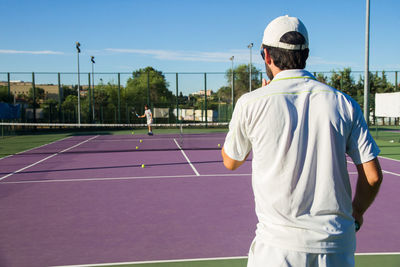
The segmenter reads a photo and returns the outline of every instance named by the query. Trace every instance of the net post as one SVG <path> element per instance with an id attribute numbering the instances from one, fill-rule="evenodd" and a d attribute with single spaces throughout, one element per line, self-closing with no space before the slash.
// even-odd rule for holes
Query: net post
<path id="1" fill-rule="evenodd" d="M 12 102 L 11 101 L 11 89 L 10 78 L 10 74 L 8 71 L 7 75 L 7 79 L 8 93 L 8 101 Z"/>
<path id="2" fill-rule="evenodd" d="M 121 88 L 120 81 L 120 73 L 118 73 L 118 123 L 122 122 L 121 121 L 121 108 L 120 93 Z"/>
<path id="3" fill-rule="evenodd" d="M 398 86 L 398 82 L 397 77 L 398 79 L 398 71 L 395 71 L 395 89 L 397 92 Z"/>
<path id="4" fill-rule="evenodd" d="M 204 73 L 204 98 L 205 96 L 204 101 L 205 99 L 204 104 L 205 120 L 205 127 L 207 128 L 208 119 L 207 116 L 208 118 L 207 109 L 207 73 Z"/>

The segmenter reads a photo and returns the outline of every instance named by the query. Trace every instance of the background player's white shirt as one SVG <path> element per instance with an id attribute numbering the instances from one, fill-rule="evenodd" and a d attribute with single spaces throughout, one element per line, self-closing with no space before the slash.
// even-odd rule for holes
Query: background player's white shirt
<path id="1" fill-rule="evenodd" d="M 152 122 L 152 114 L 150 109 L 146 109 L 148 110 L 145 110 L 145 115 L 147 120 L 147 124 L 151 124 Z"/>
<path id="2" fill-rule="evenodd" d="M 352 194 L 347 169 L 346 152 L 358 164 L 374 159 L 379 153 L 379 149 L 370 135 L 359 105 L 348 96 L 318 81 L 306 70 L 287 70 L 279 73 L 269 85 L 242 96 L 237 103 L 230 124 L 224 147 L 226 154 L 233 159 L 241 161 L 252 150 L 253 155 L 252 166 L 252 181 L 258 221 L 256 236 L 272 246 L 313 253 L 350 252 L 355 251 L 355 239 L 354 222 L 352 216 Z"/>

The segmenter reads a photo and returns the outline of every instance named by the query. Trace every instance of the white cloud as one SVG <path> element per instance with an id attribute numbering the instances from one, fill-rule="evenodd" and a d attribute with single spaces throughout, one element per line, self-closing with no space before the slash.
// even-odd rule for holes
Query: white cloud
<path id="1" fill-rule="evenodd" d="M 231 56 L 234 56 L 234 63 L 249 63 L 249 50 L 230 50 L 226 52 L 212 52 L 190 51 L 180 51 L 162 50 L 140 49 L 126 49 L 112 48 L 108 48 L 104 51 L 115 53 L 134 54 L 149 56 L 161 60 L 186 61 L 192 61 L 215 62 L 229 62 Z M 254 49 L 252 59 L 254 63 L 262 63 L 262 59 L 258 59 L 258 54 L 254 55 Z"/>
<path id="2" fill-rule="evenodd" d="M 352 62 L 337 61 L 331 60 L 326 60 L 320 57 L 312 57 L 311 55 L 307 61 L 307 65 L 310 66 L 318 66 L 325 65 L 323 66 L 342 67 L 358 67 L 358 65 Z"/>
<path id="3" fill-rule="evenodd" d="M 47 50 L 37 51 L 33 51 L 15 50 L 8 50 L 0 49 L 0 54 L 23 54 L 40 55 L 58 55 L 65 54 L 62 52 Z"/>

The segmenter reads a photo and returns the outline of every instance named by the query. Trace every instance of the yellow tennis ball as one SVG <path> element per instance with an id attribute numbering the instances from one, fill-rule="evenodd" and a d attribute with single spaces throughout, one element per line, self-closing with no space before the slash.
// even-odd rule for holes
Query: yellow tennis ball
<path id="1" fill-rule="evenodd" d="M 145 168 L 145 164 L 142 164 L 141 167 L 144 168 Z"/>
<path id="2" fill-rule="evenodd" d="M 140 141 L 138 142 L 142 143 L 144 141 L 140 139 Z"/>
<path id="3" fill-rule="evenodd" d="M 140 147 L 136 146 L 136 150 L 137 149 Z"/>
<path id="4" fill-rule="evenodd" d="M 218 144 L 218 147 L 221 147 L 221 144 Z"/>
<path id="5" fill-rule="evenodd" d="M 133 130 L 132 132 L 132 136 L 134 134 Z"/>

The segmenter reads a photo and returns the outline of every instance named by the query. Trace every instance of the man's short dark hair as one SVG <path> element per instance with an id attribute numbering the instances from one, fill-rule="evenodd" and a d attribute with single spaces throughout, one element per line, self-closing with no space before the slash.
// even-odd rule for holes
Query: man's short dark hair
<path id="1" fill-rule="evenodd" d="M 306 65 L 306 61 L 308 57 L 309 53 L 309 49 L 308 48 L 301 50 L 290 50 L 279 48 L 262 45 L 264 49 L 265 47 L 273 60 L 275 65 L 281 70 L 294 69 L 304 69 Z M 294 32 L 289 32 L 283 35 L 279 41 L 290 44 L 299 45 L 305 44 L 305 39 L 303 35 L 298 32 L 292 31 Z"/>

